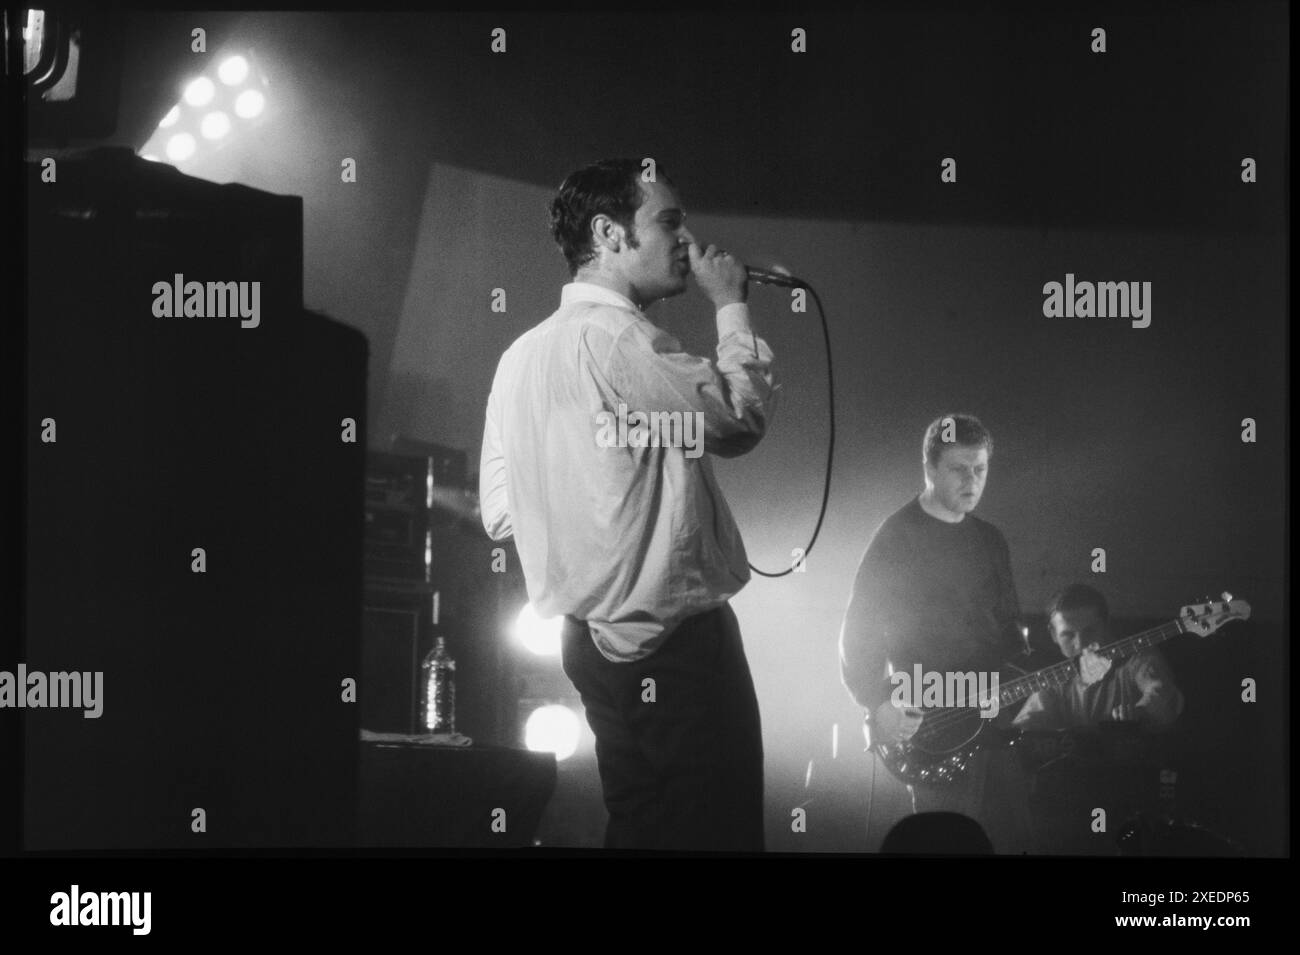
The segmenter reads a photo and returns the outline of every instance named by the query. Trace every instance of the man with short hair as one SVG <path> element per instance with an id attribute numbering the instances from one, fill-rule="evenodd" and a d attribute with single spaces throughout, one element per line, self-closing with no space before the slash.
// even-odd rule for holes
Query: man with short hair
<path id="1" fill-rule="evenodd" d="M 1134 722 L 1149 730 L 1167 729 L 1176 721 L 1184 708 L 1184 699 L 1164 658 L 1155 648 L 1143 650 L 1113 666 L 1110 660 L 1093 652 L 1113 640 L 1109 611 L 1103 594 L 1084 584 L 1072 584 L 1055 594 L 1047 607 L 1049 629 L 1054 642 L 1066 658 L 1079 658 L 1078 672 L 1067 686 L 1034 692 L 1012 721 L 1017 728 L 1027 730 L 1075 729 L 1092 727 L 1104 721 Z"/>
<path id="2" fill-rule="evenodd" d="M 488 401 L 480 476 L 483 524 L 493 540 L 515 539 L 531 603 L 543 617 L 563 615 L 562 667 L 581 695 L 592 732 L 609 820 L 605 845 L 615 848 L 763 850 L 763 758 L 758 705 L 735 614 L 727 602 L 750 578 L 745 547 L 706 456 L 668 435 L 624 425 L 660 420 L 697 422 L 704 451 L 730 458 L 751 450 L 766 432 L 776 389 L 770 348 L 750 328 L 745 267 L 726 252 L 696 244 L 677 193 L 660 166 L 648 177 L 640 159 L 598 161 L 567 176 L 551 206 L 552 233 L 574 279 L 562 289 L 559 310 L 515 341 L 501 358 Z M 656 301 L 684 292 L 691 274 L 716 311 L 717 362 L 690 355 L 645 313 Z"/>
<path id="3" fill-rule="evenodd" d="M 1065 657 L 1076 660 L 1076 671 L 1068 684 L 1036 691 L 1014 717 L 1014 728 L 1031 732 L 1021 750 L 1027 766 L 1033 771 L 1030 804 L 1036 851 L 1073 855 L 1117 855 L 1114 838 L 1094 828 L 1095 807 L 1106 807 L 1114 831 L 1122 831 L 1124 823 L 1155 807 L 1156 781 L 1170 754 L 1162 751 L 1157 733 L 1170 729 L 1183 710 L 1184 699 L 1164 658 L 1156 648 L 1147 648 L 1116 664 L 1098 651 L 1114 640 L 1106 598 L 1093 587 L 1075 583 L 1057 592 L 1047 605 L 1048 625 L 1054 642 Z M 1111 735 L 1097 732 L 1103 728 L 1117 731 Z M 1080 736 L 1058 731 L 1083 731 Z"/>
<path id="4" fill-rule="evenodd" d="M 896 744 L 912 738 L 923 720 L 915 705 L 894 705 L 890 669 L 911 675 L 917 663 L 927 672 L 997 672 L 1004 662 L 1026 651 L 1019 627 L 1019 606 L 1006 539 L 994 525 L 973 515 L 986 486 L 993 441 L 988 431 L 974 415 L 952 414 L 936 418 L 926 429 L 923 445 L 924 490 L 879 525 L 862 559 L 842 627 L 839 648 L 842 681 L 857 703 L 864 707 L 873 741 Z M 995 781 L 989 783 L 989 755 L 984 749 L 964 778 L 946 785 L 909 784 L 914 811 L 955 811 L 974 817 L 984 825 L 999 852 L 1015 852 L 1025 847 L 1019 830 L 1006 818 L 1012 811 L 998 767 Z"/>

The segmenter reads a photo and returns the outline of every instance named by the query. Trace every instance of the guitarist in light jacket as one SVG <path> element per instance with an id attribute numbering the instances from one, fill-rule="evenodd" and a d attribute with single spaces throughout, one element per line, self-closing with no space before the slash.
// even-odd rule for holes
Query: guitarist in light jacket
<path id="1" fill-rule="evenodd" d="M 1102 594 L 1088 585 L 1073 584 L 1055 594 L 1047 609 L 1052 638 L 1066 658 L 1079 658 L 1079 672 L 1067 686 L 1038 691 L 1028 699 L 1013 721 L 1016 728 L 1028 730 L 1080 729 L 1106 721 L 1137 722 L 1150 731 L 1170 728 L 1184 710 L 1184 698 L 1160 652 L 1149 648 L 1112 667 L 1111 661 L 1093 652 L 1094 648 L 1112 641 L 1108 606 Z"/>

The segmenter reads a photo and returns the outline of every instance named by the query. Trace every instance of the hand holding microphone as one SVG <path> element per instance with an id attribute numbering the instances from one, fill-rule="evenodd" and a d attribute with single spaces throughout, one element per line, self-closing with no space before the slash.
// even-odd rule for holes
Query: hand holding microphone
<path id="1" fill-rule="evenodd" d="M 728 253 L 718 249 L 713 244 L 703 248 L 698 244 L 693 242 L 688 245 L 688 253 L 691 269 L 701 289 L 717 310 L 727 305 L 747 300 L 747 274 L 745 266 Z"/>
<path id="2" fill-rule="evenodd" d="M 741 265 L 747 281 L 787 288 L 808 288 L 807 283 L 783 270 L 765 269 Z M 700 246 L 692 242 L 688 247 L 692 270 L 696 270 L 696 251 Z M 701 257 L 716 249 L 711 245 L 701 252 Z M 717 256 L 725 256 L 734 260 L 729 254 L 721 250 L 716 250 Z M 746 300 L 741 297 L 740 301 Z"/>

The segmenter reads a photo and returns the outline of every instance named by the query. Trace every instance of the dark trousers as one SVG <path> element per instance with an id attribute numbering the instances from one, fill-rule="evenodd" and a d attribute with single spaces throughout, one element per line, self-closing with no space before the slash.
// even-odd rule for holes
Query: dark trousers
<path id="1" fill-rule="evenodd" d="M 763 851 L 763 757 L 759 709 L 736 618 L 729 605 L 685 619 L 650 656 L 634 662 L 610 662 L 599 653 L 585 622 L 566 616 L 562 640 L 563 669 L 580 694 L 595 738 L 598 764 L 609 821 L 605 841 L 606 848 L 741 851 Z"/>

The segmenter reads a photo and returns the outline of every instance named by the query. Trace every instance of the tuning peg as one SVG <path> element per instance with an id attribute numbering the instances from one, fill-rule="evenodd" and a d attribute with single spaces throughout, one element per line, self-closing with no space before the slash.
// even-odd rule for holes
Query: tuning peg
<path id="1" fill-rule="evenodd" d="M 1232 595 L 1229 592 L 1225 591 L 1222 594 L 1222 598 L 1224 602 L 1231 603 L 1233 599 Z"/>

